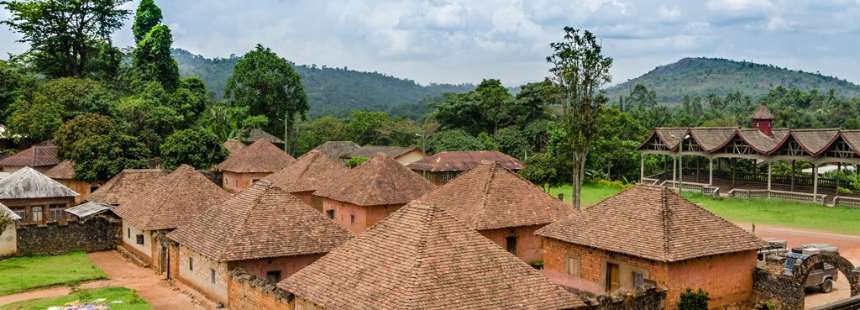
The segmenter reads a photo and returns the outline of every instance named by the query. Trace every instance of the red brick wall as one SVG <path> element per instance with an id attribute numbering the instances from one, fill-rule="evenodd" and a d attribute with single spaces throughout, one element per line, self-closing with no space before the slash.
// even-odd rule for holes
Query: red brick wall
<path id="1" fill-rule="evenodd" d="M 507 244 L 506 238 L 512 235 L 517 237 L 517 249 L 515 255 L 527 263 L 543 260 L 542 237 L 534 235 L 534 232 L 543 226 L 523 226 L 521 227 L 487 230 L 478 231 L 483 235 L 505 249 Z"/>
<path id="2" fill-rule="evenodd" d="M 293 309 L 289 302 L 285 297 L 285 293 L 274 287 L 271 284 L 246 274 L 238 275 L 234 272 L 228 283 L 228 304 L 230 309 L 235 310 L 262 310 L 285 309 Z"/>
<path id="3" fill-rule="evenodd" d="M 325 254 L 315 254 L 313 255 L 304 255 L 265 259 L 252 260 L 233 262 L 228 265 L 228 269 L 232 270 L 238 267 L 247 273 L 263 279 L 266 279 L 266 273 L 272 271 L 281 271 L 281 279 L 285 279 L 299 270 L 311 264 Z"/>
<path id="4" fill-rule="evenodd" d="M 323 198 L 322 207 L 323 214 L 327 215 L 328 210 L 335 210 L 335 216 L 334 221 L 354 234 L 358 234 L 364 231 L 365 229 L 386 217 L 400 208 L 403 205 L 373 206 L 359 206 L 346 202 L 342 202 L 327 198 Z"/>
<path id="5" fill-rule="evenodd" d="M 236 193 L 241 191 L 246 188 L 251 184 L 253 180 L 258 180 L 263 178 L 269 175 L 271 173 L 238 173 L 227 171 L 223 171 L 222 178 L 222 187 L 229 192 Z"/>
<path id="6" fill-rule="evenodd" d="M 622 286 L 630 284 L 629 274 L 634 270 L 647 272 L 647 279 L 655 281 L 659 287 L 667 288 L 667 309 L 674 309 L 682 292 L 687 288 L 696 289 L 701 288 L 710 294 L 712 308 L 749 302 L 752 297 L 752 278 L 756 262 L 756 252 L 751 251 L 693 259 L 669 264 L 567 243 L 553 239 L 545 238 L 543 244 L 545 269 L 556 272 L 565 273 L 567 257 L 579 258 L 579 277 L 597 284 L 601 288 L 605 287 L 606 262 L 612 262 L 620 265 L 622 280 Z"/>

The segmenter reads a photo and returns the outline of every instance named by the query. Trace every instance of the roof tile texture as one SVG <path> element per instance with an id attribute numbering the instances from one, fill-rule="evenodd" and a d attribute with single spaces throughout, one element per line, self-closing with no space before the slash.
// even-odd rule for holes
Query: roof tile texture
<path id="1" fill-rule="evenodd" d="M 207 209 L 220 203 L 227 199 L 230 195 L 203 175 L 187 165 L 182 165 L 168 175 L 156 179 L 151 186 L 147 186 L 129 199 L 130 200 L 114 209 L 115 213 L 138 229 L 145 230 L 155 230 L 174 229 L 188 223 Z"/>
<path id="2" fill-rule="evenodd" d="M 282 257 L 312 254 L 327 253 L 350 238 L 351 234 L 299 199 L 266 181 L 259 181 L 217 206 L 207 209 L 188 224 L 182 226 L 170 233 L 168 237 L 201 254 L 217 261 L 231 261 Z"/>
<path id="3" fill-rule="evenodd" d="M 361 206 L 404 204 L 417 198 L 434 189 L 434 185 L 422 177 L 387 156 L 377 155 L 356 168 L 350 169 L 348 173 L 325 185 L 315 192 L 315 195 Z"/>
<path id="4" fill-rule="evenodd" d="M 530 182 L 511 172 L 494 162 L 485 162 L 462 174 L 448 183 L 423 196 L 421 200 L 441 206 L 450 214 L 456 217 L 472 228 L 478 230 L 483 230 L 548 224 L 564 218 L 573 211 L 572 207 L 559 200 L 552 197 Z"/>
<path id="5" fill-rule="evenodd" d="M 331 158 L 317 150 L 312 150 L 299 158 L 296 162 L 264 178 L 273 184 L 291 193 L 302 192 L 315 191 L 320 188 L 325 184 L 330 184 L 342 176 L 349 172 L 349 168 L 345 167 L 341 161 Z"/>
<path id="6" fill-rule="evenodd" d="M 451 171 L 465 171 L 471 169 L 484 161 L 495 161 L 505 168 L 511 170 L 519 170 L 525 167 L 523 163 L 516 159 L 506 154 L 495 151 L 444 151 L 424 158 L 408 165 L 410 169 L 421 171 L 430 171 L 434 172 Z"/>
<path id="7" fill-rule="evenodd" d="M 59 163 L 60 161 L 57 154 L 57 146 L 50 144 L 46 145 L 34 145 L 13 155 L 0 160 L 0 166 L 20 166 L 39 167 L 55 165 Z"/>
<path id="8" fill-rule="evenodd" d="M 328 309 L 557 309 L 579 307 L 585 305 L 577 296 L 553 284 L 540 273 L 434 205 L 416 201 L 402 208 L 360 235 L 278 284 L 280 288 Z"/>
<path id="9" fill-rule="evenodd" d="M 88 201 L 100 202 L 115 205 L 121 205 L 127 203 L 136 194 L 144 190 L 144 188 L 155 183 L 156 179 L 167 174 L 167 171 L 159 169 L 125 169 L 101 186 L 87 197 Z"/>
<path id="10" fill-rule="evenodd" d="M 75 173 L 74 166 L 74 162 L 68 160 L 64 160 L 55 166 L 45 172 L 45 175 L 51 178 L 56 179 L 74 179 Z"/>
<path id="11" fill-rule="evenodd" d="M 258 140 L 253 143 L 229 155 L 227 159 L 218 165 L 218 170 L 241 173 L 271 173 L 279 170 L 294 162 L 294 158 L 269 142 L 265 140 Z"/>
<path id="12" fill-rule="evenodd" d="M 363 157 L 370 158 L 375 156 L 380 153 L 381 153 L 388 157 L 392 158 L 396 158 L 407 153 L 418 149 L 414 147 L 385 146 L 379 146 L 365 145 L 367 146 L 362 146 L 352 151 L 341 156 L 342 158 Z"/>
<path id="13" fill-rule="evenodd" d="M 580 212 L 574 213 L 569 217 L 538 230 L 535 234 L 571 243 L 663 262 L 675 262 L 700 257 L 758 249 L 763 245 L 762 241 L 739 227 L 689 202 L 667 188 L 659 186 L 637 185 Z"/>
<path id="14" fill-rule="evenodd" d="M 318 150 L 323 153 L 335 159 L 339 159 L 348 154 L 354 151 L 361 146 L 351 141 L 328 141 L 316 147 L 314 150 Z"/>

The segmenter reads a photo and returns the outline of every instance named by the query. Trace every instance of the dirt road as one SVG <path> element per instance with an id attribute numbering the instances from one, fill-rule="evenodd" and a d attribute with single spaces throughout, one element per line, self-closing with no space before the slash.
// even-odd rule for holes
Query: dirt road
<path id="1" fill-rule="evenodd" d="M 143 268 L 126 261 L 117 252 L 112 251 L 88 253 L 93 263 L 106 273 L 109 279 L 89 282 L 82 284 L 80 288 L 99 288 L 111 286 L 119 286 L 133 289 L 155 309 L 209 309 L 214 308 L 210 302 L 194 298 L 163 280 L 150 269 Z M 0 297 L 0 305 L 37 298 L 65 296 L 71 292 L 70 287 L 55 287 L 51 288 L 29 291 Z"/>
<path id="2" fill-rule="evenodd" d="M 849 260 L 856 266 L 860 266 L 860 236 L 837 234 L 833 233 L 791 228 L 778 227 L 763 225 L 756 225 L 755 234 L 761 238 L 773 238 L 787 240 L 789 247 L 810 243 L 828 243 L 838 247 L 841 255 Z M 810 291 L 807 296 L 806 301 L 807 308 L 826 304 L 841 299 L 849 297 L 850 293 L 850 287 L 845 277 L 840 273 L 839 279 L 835 284 L 832 293 L 826 294 Z M 752 225 L 745 223 L 736 223 L 740 226 L 748 230 L 752 230 Z"/>

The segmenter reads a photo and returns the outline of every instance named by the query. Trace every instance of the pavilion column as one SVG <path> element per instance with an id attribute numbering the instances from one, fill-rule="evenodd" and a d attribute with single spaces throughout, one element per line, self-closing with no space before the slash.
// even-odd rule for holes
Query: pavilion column
<path id="1" fill-rule="evenodd" d="M 735 186 L 736 170 L 736 158 L 731 158 L 731 182 L 733 188 Z"/>
<path id="2" fill-rule="evenodd" d="M 794 191 L 795 187 L 795 183 L 796 165 L 796 160 L 791 160 L 791 174 L 790 191 Z"/>
<path id="3" fill-rule="evenodd" d="M 841 162 L 837 163 L 837 170 L 835 182 L 836 189 L 835 190 L 835 194 L 838 195 L 839 193 L 840 178 L 841 170 Z"/>
<path id="4" fill-rule="evenodd" d="M 708 184 L 712 186 L 713 184 L 713 158 L 709 158 L 709 182 Z"/>
<path id="5" fill-rule="evenodd" d="M 772 162 L 768 161 L 767 168 L 767 182 L 768 198 L 770 198 L 772 187 Z"/>
<path id="6" fill-rule="evenodd" d="M 683 155 L 679 155 L 678 163 L 679 169 L 678 180 L 681 184 L 683 181 Z M 679 189 L 681 187 L 680 184 L 679 185 Z"/>
<path id="7" fill-rule="evenodd" d="M 644 177 L 644 161 L 645 155 L 643 152 L 640 157 L 640 183 L 643 183 Z"/>
<path id="8" fill-rule="evenodd" d="M 818 186 L 818 165 L 814 163 L 813 164 L 813 173 L 814 177 L 813 190 L 813 199 L 816 203 L 817 202 Z"/>

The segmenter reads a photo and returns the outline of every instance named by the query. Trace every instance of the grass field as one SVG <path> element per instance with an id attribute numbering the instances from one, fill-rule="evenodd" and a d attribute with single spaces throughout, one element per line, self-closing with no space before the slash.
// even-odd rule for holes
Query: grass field
<path id="1" fill-rule="evenodd" d="M 825 231 L 845 234 L 860 235 L 860 209 L 838 208 L 829 208 L 814 204 L 778 200 L 760 199 L 715 199 L 697 194 L 685 193 L 685 197 L 691 201 L 730 221 Z M 603 199 L 621 191 L 619 188 L 597 184 L 586 184 L 583 189 L 583 205 L 587 206 L 595 204 Z M 570 202 L 570 186 L 553 187 L 549 191 L 554 197 L 559 193 L 564 193 L 565 201 Z"/>
<path id="2" fill-rule="evenodd" d="M 148 303 L 137 295 L 134 291 L 123 287 L 107 287 L 107 288 L 84 290 L 78 291 L 72 294 L 60 297 L 35 299 L 13 303 L 8 305 L 0 306 L 0 310 L 43 310 L 52 307 L 58 307 L 70 304 L 92 304 L 109 305 L 110 309 L 121 310 L 145 310 L 152 309 Z"/>
<path id="3" fill-rule="evenodd" d="M 106 274 L 96 267 L 83 252 L 73 252 L 68 254 L 53 256 L 42 256 L 16 257 L 0 260 L 0 296 L 35 288 L 66 284 L 72 284 L 87 280 L 102 279 L 106 278 Z"/>

